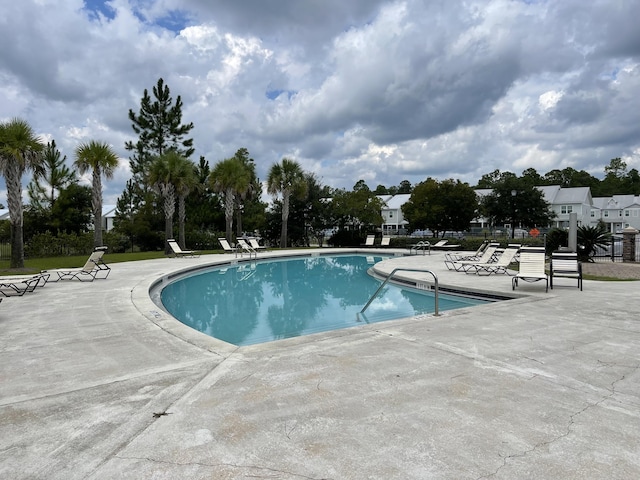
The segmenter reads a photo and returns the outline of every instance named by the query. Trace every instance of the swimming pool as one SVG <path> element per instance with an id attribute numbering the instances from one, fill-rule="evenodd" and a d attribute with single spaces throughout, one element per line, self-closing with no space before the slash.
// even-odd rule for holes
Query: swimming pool
<path id="1" fill-rule="evenodd" d="M 242 346 L 388 320 L 434 312 L 433 294 L 389 284 L 369 307 L 365 317 L 357 317 L 359 312 L 381 283 L 367 274 L 367 269 L 375 263 L 389 257 L 353 254 L 286 258 L 241 263 L 216 267 L 181 278 L 163 288 L 160 298 L 165 309 L 181 322 L 199 331 L 234 345 Z M 439 294 L 439 307 L 441 311 L 486 303 L 486 300 Z"/>

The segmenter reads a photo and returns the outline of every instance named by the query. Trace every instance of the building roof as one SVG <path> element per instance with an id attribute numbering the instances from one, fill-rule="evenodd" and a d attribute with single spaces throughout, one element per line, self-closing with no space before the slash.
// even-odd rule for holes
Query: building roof
<path id="1" fill-rule="evenodd" d="M 392 196 L 390 195 L 384 195 L 378 196 L 386 205 L 385 209 L 400 209 L 402 205 L 408 202 L 411 196 L 410 194 L 397 194 Z"/>

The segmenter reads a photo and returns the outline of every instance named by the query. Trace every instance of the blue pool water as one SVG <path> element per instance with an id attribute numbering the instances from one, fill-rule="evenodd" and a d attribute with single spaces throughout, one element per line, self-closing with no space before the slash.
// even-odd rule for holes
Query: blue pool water
<path id="1" fill-rule="evenodd" d="M 165 308 L 182 323 L 211 336 L 239 346 L 248 345 L 354 326 L 434 312 L 434 294 L 390 285 L 386 286 L 378 297 L 369 307 L 364 318 L 357 315 L 381 283 L 367 274 L 368 267 L 386 257 L 358 255 L 339 255 L 270 260 L 214 268 L 174 281 L 161 291 L 161 300 Z M 439 294 L 439 307 L 441 311 L 487 303 L 483 300 Z"/>

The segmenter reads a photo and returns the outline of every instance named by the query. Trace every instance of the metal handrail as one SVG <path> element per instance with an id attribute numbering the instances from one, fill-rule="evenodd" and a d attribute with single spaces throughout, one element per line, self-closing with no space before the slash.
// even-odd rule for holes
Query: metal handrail
<path id="1" fill-rule="evenodd" d="M 433 271 L 426 269 L 418 269 L 410 268 L 398 267 L 393 269 L 376 291 L 371 297 L 359 314 L 363 314 L 384 287 L 390 280 L 397 271 L 415 272 L 419 272 L 428 273 L 432 275 L 434 279 L 434 289 L 435 311 L 434 315 L 439 317 L 438 304 L 438 279 L 436 275 Z"/>

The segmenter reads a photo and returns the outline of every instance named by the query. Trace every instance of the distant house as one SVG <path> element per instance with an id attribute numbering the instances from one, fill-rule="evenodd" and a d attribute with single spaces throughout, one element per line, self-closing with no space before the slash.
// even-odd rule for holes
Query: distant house
<path id="1" fill-rule="evenodd" d="M 616 233 L 627 227 L 632 227 L 640 230 L 640 197 L 631 195 L 614 195 L 611 197 L 595 197 L 593 200 L 593 207 L 590 220 L 592 225 L 596 224 L 600 221 L 604 222 L 607 226 L 609 232 Z"/>
<path id="2" fill-rule="evenodd" d="M 103 231 L 109 231 L 113 229 L 116 214 L 117 206 L 115 205 L 103 205 L 102 210 L 102 225 Z"/>
<path id="3" fill-rule="evenodd" d="M 552 211 L 557 215 L 550 226 L 561 228 L 569 228 L 570 213 L 576 213 L 578 226 L 585 225 L 589 225 L 591 221 L 591 212 L 593 201 L 589 187 L 571 187 L 565 188 L 558 186 L 542 186 L 537 188 L 542 191 L 545 199 L 550 204 Z"/>
<path id="4" fill-rule="evenodd" d="M 401 209 L 402 205 L 408 202 L 410 198 L 411 194 L 397 194 L 395 195 L 381 195 L 377 197 L 382 200 L 383 204 L 381 214 L 383 218 L 382 229 L 382 233 L 391 235 L 392 234 L 406 233 L 406 229 L 408 225 L 408 221 L 405 220 Z"/>
<path id="5" fill-rule="evenodd" d="M 572 213 L 576 213 L 578 225 L 589 225 L 592 218 L 591 213 L 593 201 L 589 187 L 570 187 L 564 188 L 557 185 L 541 186 L 534 187 L 542 192 L 544 198 L 556 216 L 548 227 L 568 228 L 570 215 Z M 485 229 L 489 227 L 488 219 L 480 217 L 473 220 L 472 225 L 473 227 Z M 492 193 L 492 189 L 476 189 L 476 194 L 480 202 L 483 197 Z M 507 224 L 499 227 L 507 228 L 511 228 L 511 225 Z"/>
<path id="6" fill-rule="evenodd" d="M 9 210 L 7 209 L 0 209 L 0 220 L 9 220 Z"/>

